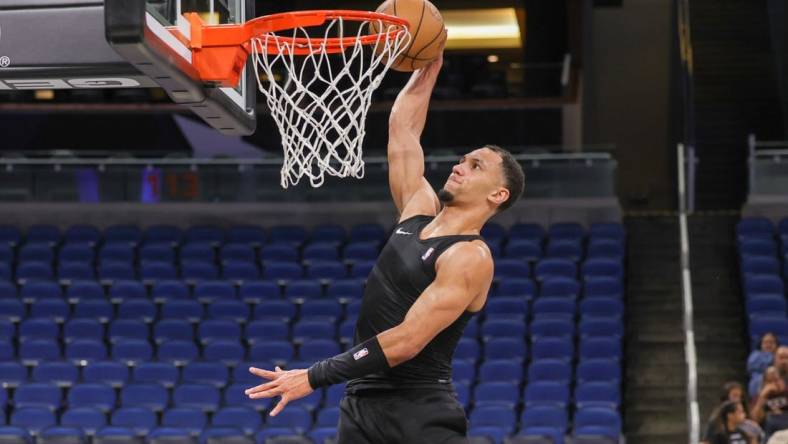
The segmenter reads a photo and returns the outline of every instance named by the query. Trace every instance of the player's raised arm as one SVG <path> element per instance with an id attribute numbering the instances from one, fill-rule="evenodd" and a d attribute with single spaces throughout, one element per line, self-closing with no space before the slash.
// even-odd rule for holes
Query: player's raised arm
<path id="1" fill-rule="evenodd" d="M 436 61 L 421 69 L 414 72 L 406 85 L 400 92 L 392 108 L 389 120 L 389 139 L 388 146 L 389 180 L 393 200 L 399 211 L 402 219 L 418 214 L 435 215 L 439 209 L 439 202 L 432 188 L 424 177 L 424 155 L 420 142 L 420 138 L 425 125 L 430 98 L 442 64 L 442 52 Z"/>

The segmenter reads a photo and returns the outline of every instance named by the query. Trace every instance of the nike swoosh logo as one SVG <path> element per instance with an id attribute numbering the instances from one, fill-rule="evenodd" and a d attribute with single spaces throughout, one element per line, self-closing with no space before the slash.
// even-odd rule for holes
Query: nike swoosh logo
<path id="1" fill-rule="evenodd" d="M 404 231 L 400 228 L 398 228 L 395 233 L 397 234 L 404 235 L 410 235 L 413 233 Z"/>

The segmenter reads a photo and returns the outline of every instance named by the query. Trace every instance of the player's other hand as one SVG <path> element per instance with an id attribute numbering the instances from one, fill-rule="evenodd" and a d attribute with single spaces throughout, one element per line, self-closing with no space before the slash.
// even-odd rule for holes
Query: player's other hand
<path id="1" fill-rule="evenodd" d="M 280 400 L 270 414 L 272 416 L 276 416 L 291 401 L 299 399 L 309 395 L 314 391 L 309 383 L 306 369 L 284 370 L 277 366 L 274 372 L 253 367 L 249 369 L 250 373 L 270 381 L 245 390 L 245 394 L 251 399 L 256 399 L 271 398 L 277 396 L 281 396 Z"/>

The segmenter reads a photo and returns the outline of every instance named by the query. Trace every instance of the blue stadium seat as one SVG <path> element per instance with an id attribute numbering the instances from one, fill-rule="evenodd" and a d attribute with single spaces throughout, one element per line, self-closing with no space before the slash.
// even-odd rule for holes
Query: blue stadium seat
<path id="1" fill-rule="evenodd" d="M 524 320 L 528 318 L 529 312 L 528 302 L 525 298 L 519 297 L 496 297 L 488 300 L 485 308 L 485 312 L 488 318 L 497 319 L 505 319 Z"/>
<path id="2" fill-rule="evenodd" d="M 231 320 L 240 323 L 244 323 L 248 320 L 250 313 L 249 306 L 243 302 L 236 300 L 217 300 L 209 304 L 207 315 L 209 319 L 218 319 Z"/>
<path id="3" fill-rule="evenodd" d="M 606 258 L 591 258 L 584 262 L 581 268 L 581 274 L 584 280 L 590 277 L 606 276 L 614 278 L 623 279 L 624 272 L 622 264 L 619 260 Z"/>
<path id="4" fill-rule="evenodd" d="M 84 383 L 77 384 L 68 391 L 67 400 L 67 406 L 70 408 L 78 408 L 87 407 L 94 408 L 106 413 L 115 408 L 116 400 L 115 390 L 109 385 L 101 383 Z"/>
<path id="5" fill-rule="evenodd" d="M 50 383 L 25 383 L 19 385 L 16 389 L 11 404 L 14 409 L 21 409 L 29 407 L 38 408 L 44 408 L 53 411 L 57 409 L 61 406 L 61 390 L 57 385 Z"/>
<path id="6" fill-rule="evenodd" d="M 133 373 L 132 380 L 136 383 L 155 383 L 163 385 L 166 388 L 173 388 L 180 378 L 178 369 L 174 364 L 167 362 L 142 362 L 133 368 Z"/>
<path id="7" fill-rule="evenodd" d="M 377 242 L 382 244 L 386 239 L 387 234 L 384 228 L 380 224 L 372 223 L 367 223 L 363 224 L 358 224 L 351 227 L 350 234 L 350 242 Z"/>
<path id="8" fill-rule="evenodd" d="M 140 279 L 147 285 L 151 285 L 156 282 L 164 280 L 173 280 L 178 278 L 178 272 L 173 263 L 165 262 L 152 262 L 148 261 L 142 263 L 140 267 Z"/>
<path id="9" fill-rule="evenodd" d="M 61 414 L 60 423 L 63 426 L 67 426 L 78 427 L 85 431 L 86 434 L 91 435 L 95 434 L 96 431 L 106 425 L 106 415 L 98 409 L 92 408 L 68 408 Z"/>
<path id="10" fill-rule="evenodd" d="M 291 343 L 284 341 L 267 341 L 252 345 L 249 350 L 249 359 L 252 361 L 273 361 L 280 365 L 292 360 L 295 355 L 294 349 Z"/>
<path id="11" fill-rule="evenodd" d="M 199 225 L 190 227 L 185 231 L 186 243 L 206 243 L 210 245 L 217 246 L 222 244 L 225 242 L 226 236 L 224 229 L 218 226 L 208 225 Z"/>
<path id="12" fill-rule="evenodd" d="M 506 239 L 507 235 L 506 229 L 500 224 L 493 222 L 487 222 L 482 228 L 480 233 L 483 238 L 487 241 L 494 240 L 501 240 Z"/>
<path id="13" fill-rule="evenodd" d="M 79 365 L 89 365 L 107 359 L 107 352 L 106 347 L 103 341 L 94 339 L 76 339 L 71 342 L 66 344 L 65 351 L 65 357 L 66 359 Z"/>
<path id="14" fill-rule="evenodd" d="M 578 325 L 578 332 L 581 337 L 603 337 L 618 338 L 622 337 L 624 333 L 624 329 L 622 321 L 620 319 L 610 318 L 587 317 L 583 316 Z"/>
<path id="15" fill-rule="evenodd" d="M 322 288 L 320 282 L 315 279 L 298 279 L 290 282 L 285 289 L 285 297 L 291 300 L 295 300 L 314 299 L 322 297 Z"/>
<path id="16" fill-rule="evenodd" d="M 331 386 L 326 389 L 326 394 L 324 402 L 324 408 L 333 407 L 338 407 L 341 400 L 345 395 L 346 384 L 337 384 Z"/>
<path id="17" fill-rule="evenodd" d="M 546 256 L 550 258 L 562 258 L 574 261 L 579 261 L 583 256 L 583 249 L 581 239 L 550 239 L 547 244 L 546 251 Z"/>
<path id="18" fill-rule="evenodd" d="M 226 366 L 220 362 L 190 362 L 183 367 L 182 374 L 182 381 L 186 383 L 205 384 L 211 385 L 218 388 L 224 387 L 227 383 L 229 376 L 228 370 Z"/>
<path id="19" fill-rule="evenodd" d="M 315 262 L 326 261 L 339 261 L 339 254 L 338 245 L 332 242 L 326 243 L 318 242 L 316 243 L 311 243 L 305 246 L 302 253 L 302 259 L 305 261 Z"/>
<path id="20" fill-rule="evenodd" d="M 342 306 L 336 300 L 310 300 L 302 305 L 300 314 L 302 320 L 319 321 L 334 323 L 342 316 Z"/>
<path id="21" fill-rule="evenodd" d="M 580 313 L 582 316 L 605 317 L 619 318 L 623 317 L 624 311 L 624 306 L 622 302 L 619 298 L 609 297 L 585 298 L 580 304 Z"/>
<path id="22" fill-rule="evenodd" d="M 268 427 L 285 427 L 294 429 L 299 434 L 303 433 L 311 428 L 312 424 L 312 414 L 306 409 L 297 405 L 288 405 L 288 407 L 274 417 L 268 417 L 266 423 Z"/>
<path id="23" fill-rule="evenodd" d="M 0 228 L 0 242 L 1 242 L 10 246 L 13 247 L 20 244 L 23 238 L 21 231 L 17 227 L 8 225 L 2 225 Z"/>
<path id="24" fill-rule="evenodd" d="M 750 276 L 745 276 L 744 283 L 745 295 L 749 297 L 755 294 L 785 294 L 785 290 L 783 282 L 779 276 L 767 275 L 752 275 Z"/>
<path id="25" fill-rule="evenodd" d="M 52 245 L 57 245 L 60 241 L 62 236 L 60 230 L 56 227 L 52 225 L 37 224 L 30 227 L 27 232 L 26 239 L 26 243 L 44 243 Z"/>
<path id="26" fill-rule="evenodd" d="M 137 436 L 134 431 L 126 427 L 114 426 L 105 426 L 98 430 L 93 437 L 93 444 L 139 444 L 141 437 Z"/>
<path id="27" fill-rule="evenodd" d="M 346 265 L 338 261 L 313 261 L 309 266 L 307 272 L 307 277 L 315 279 L 328 280 L 348 278 L 348 271 Z"/>
<path id="28" fill-rule="evenodd" d="M 124 406 L 114 411 L 111 416 L 111 425 L 130 429 L 136 435 L 142 437 L 148 434 L 156 425 L 157 421 L 155 413 L 148 408 L 140 407 L 126 407 Z"/>
<path id="29" fill-rule="evenodd" d="M 492 338 L 485 343 L 484 353 L 485 359 L 513 359 L 521 361 L 527 357 L 527 345 L 523 337 L 511 337 L 507 338 Z M 476 344 L 476 340 L 470 340 L 463 338 L 460 342 L 467 340 L 472 343 Z M 455 352 L 455 360 L 459 358 Z"/>
<path id="30" fill-rule="evenodd" d="M 766 238 L 746 238 L 741 240 L 738 244 L 739 253 L 742 258 L 747 257 L 772 257 L 776 256 L 778 251 L 777 244 L 774 240 Z"/>
<path id="31" fill-rule="evenodd" d="M 30 317 L 47 318 L 53 319 L 59 323 L 63 323 L 69 316 L 70 309 L 68 304 L 63 299 L 42 299 L 31 305 L 30 313 Z"/>
<path id="32" fill-rule="evenodd" d="M 10 264 L 15 262 L 15 254 L 13 249 L 8 245 L 0 241 L 0 263 Z"/>
<path id="33" fill-rule="evenodd" d="M 197 444 L 197 437 L 192 435 L 188 430 L 182 428 L 159 426 L 154 428 L 146 435 L 147 442 L 151 444 Z"/>
<path id="34" fill-rule="evenodd" d="M 510 360 L 487 360 L 480 365 L 479 374 L 479 378 L 480 382 L 504 382 L 520 384 L 523 378 L 523 366 L 518 362 Z M 465 379 L 470 381 L 470 378 Z"/>
<path id="35" fill-rule="evenodd" d="M 244 372 L 251 375 L 255 379 L 244 382 L 237 382 L 226 387 L 223 392 L 222 401 L 224 406 L 242 406 L 251 408 L 257 411 L 261 411 L 269 409 L 273 401 L 272 399 L 251 399 L 243 392 L 247 389 L 260 381 L 259 377 L 252 375 L 248 372 L 248 366 L 245 365 Z"/>
<path id="36" fill-rule="evenodd" d="M 546 236 L 546 232 L 541 225 L 534 223 L 517 223 L 510 227 L 508 235 L 510 241 L 515 240 L 528 240 L 541 243 Z"/>
<path id="37" fill-rule="evenodd" d="M 356 316 L 351 318 L 348 318 L 341 322 L 339 326 L 338 331 L 340 343 L 345 344 L 352 344 L 354 338 L 357 320 Z"/>
<path id="38" fill-rule="evenodd" d="M 151 297 L 155 303 L 163 303 L 170 300 L 183 300 L 191 298 L 189 287 L 184 282 L 177 280 L 167 280 L 165 281 L 158 281 L 153 284 L 151 292 Z"/>
<path id="39" fill-rule="evenodd" d="M 601 276 L 599 277 L 590 277 L 584 281 L 584 289 L 583 294 L 585 298 L 607 297 L 611 297 L 619 299 L 623 299 L 623 285 L 622 280 L 614 278 Z"/>
<path id="40" fill-rule="evenodd" d="M 245 302 L 245 303 L 258 304 L 265 300 L 275 300 L 281 298 L 281 291 L 278 284 L 274 281 L 252 281 L 250 282 L 244 282 L 239 291 L 239 298 Z"/>
<path id="41" fill-rule="evenodd" d="M 161 319 L 184 319 L 190 322 L 195 323 L 200 321 L 204 315 L 204 310 L 201 304 L 195 300 L 168 300 L 162 304 L 160 313 Z"/>
<path id="42" fill-rule="evenodd" d="M 526 328 L 526 324 L 522 320 L 506 319 L 489 319 L 481 325 L 481 332 L 482 338 L 487 341 L 493 338 L 504 337 L 514 337 L 521 338 L 525 336 Z"/>
<path id="43" fill-rule="evenodd" d="M 327 407 L 322 409 L 318 412 L 315 424 L 316 427 L 336 427 L 339 421 L 340 415 L 340 411 L 339 407 Z"/>
<path id="44" fill-rule="evenodd" d="M 184 429 L 194 436 L 198 435 L 207 424 L 206 414 L 202 410 L 194 408 L 176 407 L 172 407 L 163 412 L 161 423 L 163 427 L 172 427 Z"/>
<path id="45" fill-rule="evenodd" d="M 65 245 L 59 250 L 58 257 L 58 262 L 82 262 L 88 264 L 92 264 L 95 259 L 95 250 L 93 246 L 85 243 L 70 243 Z"/>
<path id="46" fill-rule="evenodd" d="M 622 243 L 619 241 L 608 239 L 592 239 L 589 243 L 587 254 L 587 258 L 607 258 L 614 259 L 619 261 L 623 260 L 625 253 Z"/>
<path id="47" fill-rule="evenodd" d="M 174 364 L 180 366 L 192 361 L 198 358 L 199 352 L 196 344 L 192 341 L 170 340 L 162 343 L 158 346 L 157 353 L 157 357 L 160 361 Z"/>
<path id="48" fill-rule="evenodd" d="M 575 328 L 575 324 L 571 319 L 551 318 L 547 318 L 545 319 L 535 319 L 530 325 L 530 331 L 532 338 L 547 337 L 565 337 L 570 339 L 574 336 Z"/>
<path id="49" fill-rule="evenodd" d="M 69 303 L 74 304 L 82 300 L 99 299 L 99 300 L 107 298 L 103 289 L 98 282 L 89 280 L 85 281 L 73 281 L 70 286 L 67 287 L 65 296 Z"/>
<path id="50" fill-rule="evenodd" d="M 206 412 L 213 412 L 218 409 L 221 397 L 219 389 L 215 385 L 192 383 L 183 383 L 175 387 L 172 397 L 174 406 L 179 407 L 197 408 Z"/>
<path id="51" fill-rule="evenodd" d="M 142 239 L 142 232 L 139 227 L 132 225 L 114 225 L 106 228 L 103 236 L 105 243 L 126 243 L 130 245 L 137 245 Z"/>
<path id="52" fill-rule="evenodd" d="M 615 359 L 589 359 L 579 362 L 577 369 L 576 379 L 578 383 L 587 382 L 609 382 L 618 383 L 621 379 L 621 365 L 619 361 Z"/>
<path id="53" fill-rule="evenodd" d="M 761 337 L 766 333 L 770 332 L 776 335 L 781 343 L 783 338 L 788 338 L 788 320 L 784 315 L 772 314 L 771 315 L 759 316 L 754 316 L 750 317 L 749 330 L 752 344 L 757 344 Z"/>
<path id="54" fill-rule="evenodd" d="M 179 319 L 164 319 L 155 323 L 153 333 L 153 338 L 157 345 L 169 340 L 180 340 L 189 341 L 193 340 L 194 336 L 193 330 L 191 324 L 187 321 Z"/>
<path id="55" fill-rule="evenodd" d="M 621 396 L 618 384 L 613 382 L 587 382 L 576 385 L 574 394 L 575 404 L 577 408 L 594 407 L 603 407 L 613 409 L 618 409 L 621 401 Z"/>
<path id="56" fill-rule="evenodd" d="M 519 259 L 499 259 L 495 261 L 494 274 L 495 279 L 499 280 L 509 278 L 521 278 L 530 276 L 530 268 L 527 262 Z"/>
<path id="57" fill-rule="evenodd" d="M 200 323 L 198 327 L 198 338 L 202 344 L 206 344 L 214 340 L 233 340 L 238 341 L 241 337 L 241 327 L 238 323 L 225 319 L 210 319 Z"/>
<path id="58" fill-rule="evenodd" d="M 529 384 L 538 381 L 550 381 L 568 385 L 572 379 L 572 364 L 566 361 L 551 359 L 545 359 L 532 362 L 528 369 L 528 378 Z"/>
<path id="59" fill-rule="evenodd" d="M 175 246 L 181 243 L 183 239 L 183 231 L 176 226 L 159 224 L 160 225 L 153 225 L 147 228 L 144 233 L 144 242 L 147 244 L 168 244 L 172 246 Z"/>
<path id="60" fill-rule="evenodd" d="M 14 278 L 12 271 L 12 268 L 10 263 L 0 263 L 0 280 L 5 281 L 12 281 Z"/>
<path id="61" fill-rule="evenodd" d="M 340 245 L 346 242 L 347 234 L 345 228 L 340 225 L 334 224 L 321 224 L 313 228 L 310 238 L 310 241 L 314 243 L 333 243 L 336 245 Z"/>
<path id="62" fill-rule="evenodd" d="M 12 299 L 0 299 L 0 319 L 10 322 L 19 322 L 25 315 L 25 306 L 20 300 Z"/>
<path id="63" fill-rule="evenodd" d="M 597 239 L 608 239 L 622 242 L 625 240 L 626 234 L 625 230 L 622 224 L 617 222 L 602 222 L 590 224 L 589 235 L 592 240 Z"/>
<path id="64" fill-rule="evenodd" d="M 15 324 L 8 320 L 0 320 L 0 340 L 11 341 L 16 337 L 16 330 L 14 325 Z"/>
<path id="65" fill-rule="evenodd" d="M 373 269 L 376 263 L 373 259 L 369 261 L 355 261 L 351 266 L 350 278 L 366 279 L 369 275 Z"/>
<path id="66" fill-rule="evenodd" d="M 244 333 L 244 339 L 250 344 L 254 344 L 258 342 L 270 340 L 289 340 L 290 334 L 288 321 L 279 319 L 264 319 L 252 321 L 245 326 Z"/>
<path id="67" fill-rule="evenodd" d="M 199 242 L 187 243 L 182 246 L 179 252 L 179 259 L 181 263 L 188 262 L 202 262 L 211 264 L 215 262 L 216 256 L 214 246 L 209 243 Z"/>
<path id="68" fill-rule="evenodd" d="M 214 340 L 206 345 L 203 350 L 203 359 L 211 361 L 219 361 L 227 365 L 233 366 L 244 359 L 246 353 L 246 349 L 238 340 L 234 341 L 224 340 Z"/>
<path id="69" fill-rule="evenodd" d="M 781 269 L 779 260 L 775 257 L 752 256 L 748 256 L 741 259 L 741 270 L 743 275 L 779 275 Z"/>
<path id="70" fill-rule="evenodd" d="M 75 304 L 72 316 L 73 319 L 95 319 L 102 323 L 106 323 L 113 318 L 114 314 L 112 305 L 106 300 L 84 300 Z"/>
<path id="71" fill-rule="evenodd" d="M 271 319 L 288 321 L 295 317 L 296 311 L 296 307 L 291 302 L 282 300 L 265 300 L 255 306 L 253 317 L 258 320 Z"/>
<path id="72" fill-rule="evenodd" d="M 343 251 L 343 258 L 347 261 L 373 261 L 377 259 L 379 252 L 377 242 L 358 242 L 354 243 L 350 243 L 346 245 Z"/>
<path id="73" fill-rule="evenodd" d="M 535 262 L 542 258 L 543 253 L 541 245 L 539 241 L 528 239 L 511 239 L 506 245 L 503 251 L 503 255 L 507 258 L 530 262 Z"/>
<path id="74" fill-rule="evenodd" d="M 61 356 L 61 351 L 57 342 L 53 342 L 49 340 L 35 339 L 19 343 L 19 357 L 24 365 L 30 366 L 37 365 L 41 362 L 46 361 L 58 360 Z"/>
<path id="75" fill-rule="evenodd" d="M 621 429 L 621 417 L 615 410 L 597 407 L 579 408 L 575 413 L 574 418 L 574 432 L 575 436 L 587 434 L 607 436 L 616 440 L 619 438 Z"/>
<path id="76" fill-rule="evenodd" d="M 157 317 L 157 310 L 155 305 L 152 301 L 144 299 L 138 299 L 134 300 L 126 300 L 120 303 L 117 308 L 117 319 L 129 319 L 140 320 L 146 323 L 151 323 Z"/>
<path id="77" fill-rule="evenodd" d="M 292 245 L 284 243 L 274 243 L 276 244 L 265 245 L 261 250 L 260 255 L 261 261 L 265 264 L 273 262 L 288 262 L 292 263 L 300 260 L 300 256 L 296 247 Z"/>
<path id="78" fill-rule="evenodd" d="M 148 326 L 142 320 L 136 319 L 117 319 L 109 323 L 108 330 L 108 338 L 111 343 L 117 343 L 117 342 L 125 339 L 148 340 L 150 335 Z"/>
<path id="79" fill-rule="evenodd" d="M 58 361 L 51 361 L 47 362 L 43 362 L 32 368 L 32 378 L 33 382 L 52 383 L 60 387 L 71 387 L 79 378 L 79 373 L 77 367 L 70 362 Z"/>
<path id="80" fill-rule="evenodd" d="M 572 361 L 574 353 L 574 344 L 571 339 L 564 337 L 535 337 L 532 342 L 531 348 L 532 354 L 532 360 L 554 359 L 568 362 Z"/>
<path id="81" fill-rule="evenodd" d="M 480 355 L 480 349 L 478 341 L 472 339 L 466 338 L 461 338 L 458 344 L 454 354 L 454 359 L 466 360 L 470 360 L 474 361 L 478 359 Z"/>
<path id="82" fill-rule="evenodd" d="M 576 306 L 574 298 L 568 297 L 543 297 L 535 300 L 532 308 L 534 319 L 559 318 L 574 319 L 576 312 Z"/>
<path id="83" fill-rule="evenodd" d="M 18 295 L 17 287 L 12 282 L 6 281 L 0 281 L 0 300 L 5 299 L 17 299 Z"/>
<path id="84" fill-rule="evenodd" d="M 28 282 L 41 281 L 49 281 L 53 279 L 54 275 L 52 267 L 49 263 L 36 261 L 34 262 L 22 262 L 17 266 L 16 275 L 16 281 L 22 286 Z"/>
<path id="85" fill-rule="evenodd" d="M 123 407 L 143 407 L 158 412 L 162 411 L 168 405 L 169 397 L 167 390 L 163 385 L 156 383 L 138 383 L 134 382 L 124 386 L 120 392 L 120 402 Z"/>
<path id="86" fill-rule="evenodd" d="M 262 227 L 250 225 L 236 225 L 230 227 L 227 231 L 227 241 L 230 243 L 241 243 L 250 245 L 256 249 L 266 243 L 267 237 L 266 232 Z"/>
<path id="87" fill-rule="evenodd" d="M 579 223 L 571 222 L 559 222 L 551 225 L 548 229 L 548 235 L 550 239 L 583 239 L 585 235 L 585 232 L 583 228 Z"/>
<path id="88" fill-rule="evenodd" d="M 475 404 L 478 408 L 485 405 L 497 405 L 507 407 L 511 409 L 515 408 L 519 402 L 519 383 L 505 382 L 481 382 L 475 386 L 474 395 Z"/>
<path id="89" fill-rule="evenodd" d="M 299 248 L 307 239 L 309 235 L 303 226 L 295 225 L 279 225 L 277 226 L 273 226 L 269 231 L 269 243 L 280 243 L 289 244 Z"/>
<path id="90" fill-rule="evenodd" d="M 786 302 L 783 295 L 775 294 L 761 294 L 750 297 L 746 300 L 746 311 L 749 316 L 764 316 L 775 315 L 776 318 L 786 314 Z"/>
<path id="91" fill-rule="evenodd" d="M 218 267 L 212 263 L 194 260 L 181 261 L 181 278 L 188 283 L 193 284 L 208 280 L 213 280 L 218 279 L 219 275 Z"/>
<path id="92" fill-rule="evenodd" d="M 31 434 L 35 435 L 39 433 L 44 429 L 56 425 L 56 419 L 53 409 L 41 407 L 26 407 L 22 408 L 17 408 L 11 413 L 9 425 L 26 428 Z"/>
<path id="93" fill-rule="evenodd" d="M 291 262 L 266 262 L 263 271 L 263 278 L 277 280 L 283 280 L 283 281 L 302 278 L 304 274 L 301 265 Z"/>
<path id="94" fill-rule="evenodd" d="M 528 429 L 541 428 L 551 428 L 555 431 L 548 432 L 548 436 L 553 437 L 555 443 L 562 442 L 563 435 L 568 425 L 568 419 L 566 409 L 556 405 L 534 405 L 524 409 L 521 418 L 521 428 L 525 434 L 530 434 Z"/>
<path id="95" fill-rule="evenodd" d="M 603 358 L 611 358 L 618 359 L 622 357 L 622 352 L 620 342 L 620 340 L 616 338 L 596 337 L 581 337 L 579 345 L 579 356 L 580 360 Z"/>
<path id="96" fill-rule="evenodd" d="M 227 281 L 217 280 L 213 280 L 211 281 L 205 281 L 197 283 L 194 288 L 194 297 L 202 303 L 210 303 L 216 300 L 237 299 L 236 289 Z"/>
<path id="97" fill-rule="evenodd" d="M 538 261 L 534 269 L 534 276 L 539 281 L 543 281 L 549 278 L 555 277 L 574 278 L 577 276 L 577 267 L 573 261 L 567 259 L 557 258 L 548 258 Z"/>
<path id="98" fill-rule="evenodd" d="M 475 407 L 469 418 L 470 426 L 469 435 L 474 436 L 490 436 L 495 444 L 500 444 L 505 436 L 510 434 L 514 431 L 517 420 L 513 409 L 498 405 L 489 405 Z"/>
<path id="99" fill-rule="evenodd" d="M 19 323 L 19 328 L 18 337 L 20 341 L 25 341 L 35 339 L 41 339 L 53 341 L 57 341 L 60 332 L 58 324 L 53 319 L 39 318 L 28 318 Z"/>
<path id="100" fill-rule="evenodd" d="M 136 273 L 131 263 L 112 261 L 110 262 L 103 262 L 99 264 L 98 271 L 99 279 L 105 284 L 112 284 L 116 281 L 125 280 L 136 280 Z"/>
<path id="101" fill-rule="evenodd" d="M 536 295 L 536 286 L 532 280 L 527 278 L 509 278 L 499 283 L 496 294 L 496 297 L 507 297 L 524 298 L 528 300 L 533 299 Z"/>
<path id="102" fill-rule="evenodd" d="M 27 374 L 27 370 L 21 363 L 14 361 L 4 361 L 0 363 L 0 382 L 1 380 L 6 387 L 15 387 L 23 383 L 27 382 L 28 378 Z"/>
<path id="103" fill-rule="evenodd" d="M 15 358 L 16 356 L 14 352 L 14 344 L 11 342 L 0 342 L 0 360 L 10 360 Z"/>
<path id="104" fill-rule="evenodd" d="M 566 408 L 570 401 L 570 393 L 569 386 L 563 382 L 555 381 L 538 381 L 530 381 L 523 393 L 524 402 L 527 409 L 537 406 L 545 405 L 556 406 Z"/>
<path id="105" fill-rule="evenodd" d="M 124 280 L 120 281 L 117 281 L 113 283 L 109 291 L 109 298 L 111 302 L 119 304 L 125 301 L 136 300 L 147 300 L 148 295 L 144 286 L 141 282 L 133 280 Z"/>
<path id="106" fill-rule="evenodd" d="M 147 243 L 139 249 L 139 260 L 141 264 L 161 262 L 169 264 L 174 264 L 176 259 L 175 249 L 173 244 L 168 242 L 161 242 L 157 243 Z"/>
<path id="107" fill-rule="evenodd" d="M 778 231 L 781 235 L 788 234 L 788 217 L 784 217 L 779 221 L 777 229 Z"/>
<path id="108" fill-rule="evenodd" d="M 774 224 L 768 219 L 764 217 L 749 217 L 747 218 L 742 218 L 737 224 L 736 229 L 737 235 L 758 235 L 773 236 L 775 231 Z"/>
<path id="109" fill-rule="evenodd" d="M 112 361 L 101 361 L 90 363 L 83 368 L 82 373 L 83 383 L 105 383 L 117 389 L 129 381 L 130 375 L 128 367 L 120 363 Z"/>
<path id="110" fill-rule="evenodd" d="M 150 344 L 147 340 L 129 339 L 121 339 L 112 346 L 111 354 L 113 359 L 117 361 L 123 362 L 131 366 L 135 365 L 141 361 L 150 360 L 153 355 L 153 350 Z"/>
<path id="111" fill-rule="evenodd" d="M 41 431 L 37 437 L 37 442 L 41 444 L 84 444 L 88 441 L 85 433 L 81 428 L 62 426 L 51 426 Z"/>
<path id="112" fill-rule="evenodd" d="M 63 293 L 58 283 L 42 281 L 33 281 L 25 284 L 20 288 L 19 296 L 23 302 L 29 304 L 46 299 L 63 299 Z"/>
<path id="113" fill-rule="evenodd" d="M 476 378 L 476 371 L 475 364 L 471 361 L 454 359 L 452 362 L 452 379 L 454 383 L 461 382 L 472 383 Z M 489 362 L 510 362 L 508 361 L 500 360 L 498 361 L 486 361 Z"/>
<path id="114" fill-rule="evenodd" d="M 259 279 L 261 275 L 260 270 L 255 263 L 242 261 L 229 260 L 224 262 L 222 269 L 222 278 L 242 285 L 245 283 L 255 281 Z"/>
<path id="115" fill-rule="evenodd" d="M 360 312 L 362 301 L 360 300 L 353 300 L 348 303 L 345 308 L 346 316 L 348 318 L 357 318 Z"/>
<path id="116" fill-rule="evenodd" d="M 293 326 L 293 338 L 294 342 L 302 342 L 307 340 L 318 339 L 335 338 L 337 335 L 336 326 L 332 324 L 328 324 L 323 321 L 311 321 L 308 320 L 296 322 Z"/>
<path id="117" fill-rule="evenodd" d="M 42 262 L 51 264 L 54 260 L 54 251 L 51 245 L 47 243 L 27 243 L 18 250 L 17 258 L 19 262 Z"/>
<path id="118" fill-rule="evenodd" d="M 340 345 L 334 340 L 326 339 L 314 339 L 303 343 L 299 348 L 298 359 L 304 361 L 310 361 L 314 362 L 329 358 L 340 353 L 341 351 Z"/>
<path id="119" fill-rule="evenodd" d="M 107 242 L 98 250 L 98 258 L 100 263 L 105 264 L 115 263 L 132 264 L 135 260 L 135 251 L 133 246 L 126 242 L 118 243 Z"/>

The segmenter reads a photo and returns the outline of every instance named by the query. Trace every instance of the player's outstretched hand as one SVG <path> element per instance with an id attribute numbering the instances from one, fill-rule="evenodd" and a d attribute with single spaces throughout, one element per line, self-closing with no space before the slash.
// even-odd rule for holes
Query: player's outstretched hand
<path id="1" fill-rule="evenodd" d="M 306 369 L 283 370 L 277 366 L 274 372 L 253 367 L 249 369 L 250 373 L 270 381 L 248 389 L 244 393 L 251 399 L 271 398 L 277 396 L 281 396 L 280 400 L 270 414 L 272 416 L 276 416 L 291 401 L 299 399 L 309 395 L 314 391 L 309 383 Z"/>

